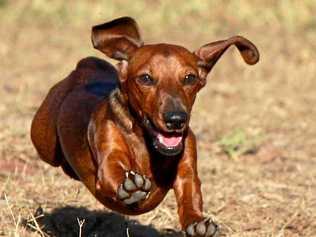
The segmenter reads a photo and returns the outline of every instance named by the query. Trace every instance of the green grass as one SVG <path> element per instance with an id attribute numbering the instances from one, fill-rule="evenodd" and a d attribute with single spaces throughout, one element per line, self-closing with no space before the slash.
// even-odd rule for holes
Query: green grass
<path id="1" fill-rule="evenodd" d="M 231 158 L 236 160 L 240 156 L 249 153 L 255 153 L 262 142 L 263 140 L 263 136 L 258 134 L 254 136 L 250 136 L 246 134 L 246 132 L 242 129 L 235 129 L 235 130 L 224 136 L 218 141 L 218 143 L 224 152 Z"/>

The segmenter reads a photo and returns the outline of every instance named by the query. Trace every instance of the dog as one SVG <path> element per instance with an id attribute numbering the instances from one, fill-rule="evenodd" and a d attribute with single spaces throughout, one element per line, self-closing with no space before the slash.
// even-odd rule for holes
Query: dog
<path id="1" fill-rule="evenodd" d="M 157 207 L 170 189 L 174 190 L 178 208 L 179 221 L 187 236 L 214 236 L 218 231 L 218 226 L 209 218 L 202 215 L 202 203 L 201 184 L 197 171 L 197 158 L 196 139 L 189 125 L 190 115 L 197 93 L 206 83 L 206 77 L 213 67 L 229 46 L 235 45 L 246 63 L 252 65 L 259 61 L 259 53 L 255 45 L 241 36 L 235 36 L 228 39 L 209 43 L 192 52 L 181 46 L 161 43 L 144 45 L 137 24 L 131 17 L 121 17 L 92 28 L 92 43 L 95 49 L 99 50 L 109 57 L 119 61 L 116 68 L 106 61 L 93 57 L 81 59 L 72 73 L 52 88 L 35 115 L 31 128 L 31 139 L 41 159 L 53 166 L 62 168 L 67 175 L 82 182 L 95 197 L 99 201 L 107 207 L 122 214 L 135 215 L 145 213 Z"/>

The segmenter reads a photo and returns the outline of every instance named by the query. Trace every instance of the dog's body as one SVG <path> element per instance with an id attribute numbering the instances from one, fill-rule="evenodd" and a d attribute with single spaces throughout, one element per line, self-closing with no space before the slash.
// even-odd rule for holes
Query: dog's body
<path id="1" fill-rule="evenodd" d="M 31 134 L 32 140 L 41 158 L 52 166 L 61 166 L 67 175 L 82 182 L 99 201 L 113 210 L 130 215 L 139 214 L 152 210 L 161 202 L 170 189 L 174 189 L 178 205 L 178 211 L 181 224 L 189 236 L 213 236 L 216 231 L 216 225 L 202 215 L 202 199 L 197 169 L 196 141 L 193 133 L 189 127 L 189 116 L 196 94 L 205 84 L 207 74 L 225 50 L 232 44 L 236 45 L 247 63 L 252 64 L 257 62 L 259 56 L 255 46 L 242 37 L 234 37 L 228 40 L 215 42 L 202 47 L 194 54 L 182 47 L 168 44 L 143 45 L 135 22 L 130 18 L 124 17 L 93 28 L 92 39 L 94 46 L 109 56 L 120 61 L 117 70 L 107 62 L 92 57 L 81 60 L 74 71 L 65 79 L 52 88 L 33 120 Z"/>

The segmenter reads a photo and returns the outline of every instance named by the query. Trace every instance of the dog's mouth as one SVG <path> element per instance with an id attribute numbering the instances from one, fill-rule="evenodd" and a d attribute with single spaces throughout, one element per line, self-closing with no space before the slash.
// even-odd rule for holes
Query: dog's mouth
<path id="1" fill-rule="evenodd" d="M 153 142 L 153 144 L 156 150 L 160 152 L 162 154 L 166 156 L 173 156 L 177 155 L 181 153 L 183 149 L 183 144 L 182 139 L 183 141 L 183 135 L 175 134 L 164 134 L 158 133 Z"/>
<path id="2" fill-rule="evenodd" d="M 148 134 L 150 135 L 152 147 L 161 154 L 165 156 L 175 156 L 179 154 L 183 151 L 184 146 L 183 143 L 184 137 L 183 133 L 176 133 L 172 132 L 168 133 L 166 132 L 162 132 L 156 128 L 150 120 L 146 117 L 144 119 L 144 125 Z"/>

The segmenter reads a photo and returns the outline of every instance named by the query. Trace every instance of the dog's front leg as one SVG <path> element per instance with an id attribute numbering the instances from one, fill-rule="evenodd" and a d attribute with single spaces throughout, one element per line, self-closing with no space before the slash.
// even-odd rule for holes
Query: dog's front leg
<path id="1" fill-rule="evenodd" d="M 151 182 L 148 177 L 144 176 L 138 168 L 131 161 L 132 157 L 124 139 L 118 128 L 111 123 L 104 119 L 105 107 L 101 107 L 93 116 L 88 127 L 88 140 L 94 159 L 97 171 L 96 176 L 96 191 L 99 199 L 108 200 L 108 203 L 117 205 L 120 207 L 139 203 L 146 199 L 151 189 Z"/>
<path id="2" fill-rule="evenodd" d="M 217 229 L 217 225 L 213 221 L 208 218 L 203 217 L 202 210 L 203 212 L 202 206 L 203 204 L 201 190 L 201 183 L 198 176 L 197 171 L 197 159 L 196 144 L 194 135 L 190 132 L 186 140 L 185 149 L 183 156 L 179 164 L 177 176 L 174 184 L 174 188 L 178 206 L 178 213 L 180 221 L 182 227 L 185 231 L 188 236 L 201 236 L 208 237 L 215 236 Z"/>

